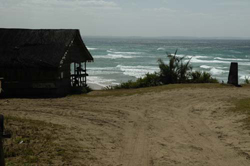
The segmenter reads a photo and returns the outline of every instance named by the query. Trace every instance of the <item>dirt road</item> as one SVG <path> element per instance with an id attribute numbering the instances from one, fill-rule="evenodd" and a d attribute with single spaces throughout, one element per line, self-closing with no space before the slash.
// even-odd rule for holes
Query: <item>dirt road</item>
<path id="1" fill-rule="evenodd" d="M 75 155 L 71 165 L 136 166 L 183 166 L 246 166 L 250 165 L 250 140 L 249 131 L 243 129 L 242 124 L 239 120 L 243 119 L 245 115 L 239 115 L 227 110 L 232 107 L 232 103 L 228 102 L 233 99 L 246 98 L 250 98 L 250 89 L 238 88 L 216 88 L 212 89 L 200 88 L 185 88 L 183 89 L 177 89 L 139 94 L 100 97 L 101 92 L 94 92 L 87 97 L 73 96 L 57 99 L 4 99 L 0 100 L 1 112 L 6 115 L 15 116 L 22 118 L 37 120 L 60 125 L 65 127 L 65 129 L 57 141 L 61 144 L 66 144 L 68 151 Z"/>

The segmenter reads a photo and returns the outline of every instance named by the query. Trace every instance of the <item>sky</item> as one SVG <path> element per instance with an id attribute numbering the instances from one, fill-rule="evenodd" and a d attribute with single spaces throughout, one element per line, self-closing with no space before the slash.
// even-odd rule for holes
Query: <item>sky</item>
<path id="1" fill-rule="evenodd" d="M 45 29 L 80 29 L 82 36 L 135 36 L 156 37 L 175 36 L 198 37 L 235 37 L 250 38 L 250 0 L 0 0 L 0 28 L 22 28 Z"/>

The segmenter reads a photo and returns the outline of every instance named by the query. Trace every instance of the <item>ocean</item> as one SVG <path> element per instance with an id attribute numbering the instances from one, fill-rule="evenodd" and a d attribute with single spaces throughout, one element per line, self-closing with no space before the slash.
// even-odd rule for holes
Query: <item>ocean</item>
<path id="1" fill-rule="evenodd" d="M 217 40 L 207 39 L 175 39 L 126 37 L 122 38 L 114 37 L 83 37 L 84 42 L 94 59 L 95 62 L 87 63 L 87 69 L 89 76 L 87 77 L 87 81 L 105 87 L 111 85 L 116 85 L 129 80 L 135 80 L 138 78 L 142 77 L 147 73 L 153 73 L 159 71 L 157 59 L 161 58 L 168 64 L 168 58 L 166 52 L 173 53 L 178 49 L 177 56 L 186 56 L 186 59 L 191 58 L 191 65 L 193 66 L 193 70 L 205 71 L 211 73 L 212 76 L 216 78 L 221 82 L 227 82 L 228 75 L 231 62 L 238 62 L 239 70 L 239 80 L 242 84 L 250 75 L 250 40 L 223 40 L 215 39 Z"/>

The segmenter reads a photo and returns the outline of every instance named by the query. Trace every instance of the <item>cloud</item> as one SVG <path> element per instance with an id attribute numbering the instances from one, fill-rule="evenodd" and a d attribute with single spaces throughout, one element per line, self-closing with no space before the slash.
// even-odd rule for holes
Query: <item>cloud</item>
<path id="1" fill-rule="evenodd" d="M 175 13 L 178 11 L 169 8 L 165 8 L 161 7 L 163 8 L 151 8 L 145 9 L 143 10 L 147 12 L 162 13 Z"/>
<path id="2" fill-rule="evenodd" d="M 229 0 L 227 1 L 226 1 L 218 3 L 219 6 L 235 7 L 248 7 L 250 3 L 249 0 L 243 0 L 237 1 L 233 0 Z"/>
<path id="3" fill-rule="evenodd" d="M 30 8 L 49 9 L 68 9 L 85 8 L 89 8 L 108 9 L 119 9 L 118 5 L 114 2 L 113 1 L 99 0 L 1 0 L 3 1 L 0 6 L 2 8 Z"/>

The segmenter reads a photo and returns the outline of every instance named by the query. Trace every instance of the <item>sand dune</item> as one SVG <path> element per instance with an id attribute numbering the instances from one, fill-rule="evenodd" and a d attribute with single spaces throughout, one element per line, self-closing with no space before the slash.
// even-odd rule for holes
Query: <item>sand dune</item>
<path id="1" fill-rule="evenodd" d="M 56 99 L 1 99 L 0 104 L 1 108 L 0 112 L 6 115 L 42 121 L 49 123 L 61 125 L 64 129 L 56 141 L 63 145 L 67 146 L 67 151 L 75 156 L 70 160 L 71 165 L 112 166 L 148 166 L 152 165 L 157 166 L 175 165 L 192 166 L 223 166 L 250 165 L 250 140 L 249 131 L 243 128 L 241 120 L 246 115 L 240 115 L 228 110 L 234 105 L 230 102 L 234 99 L 250 98 L 250 88 L 236 88 L 232 87 L 212 88 L 192 88 L 188 87 L 176 89 L 155 91 L 149 91 L 146 93 L 134 93 L 129 95 L 119 92 L 119 95 L 100 91 L 96 91 L 84 96 L 72 96 Z M 57 161 L 52 161 L 56 165 Z"/>

